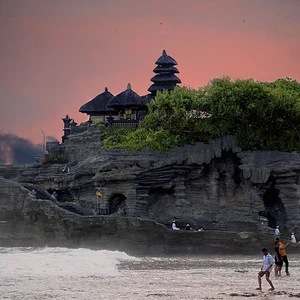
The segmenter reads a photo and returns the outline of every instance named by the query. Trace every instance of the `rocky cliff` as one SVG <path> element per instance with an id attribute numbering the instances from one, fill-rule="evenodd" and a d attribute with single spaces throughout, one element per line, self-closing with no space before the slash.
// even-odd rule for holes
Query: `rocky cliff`
<path id="1" fill-rule="evenodd" d="M 260 246 L 262 242 L 262 237 L 250 232 L 231 232 L 209 231 L 196 232 L 190 231 L 173 231 L 160 224 L 150 220 L 117 216 L 105 216 L 95 215 L 84 216 L 65 210 L 50 199 L 37 199 L 36 194 L 25 188 L 20 184 L 0 177 L 1 190 L 0 199 L 0 246 L 31 246 L 36 247 L 47 246 L 74 247 L 88 247 L 96 249 L 117 249 L 136 254 L 161 254 L 188 253 L 192 254 L 217 252 L 230 253 L 238 247 L 241 253 L 251 253 L 250 245 Z"/>
<path id="2" fill-rule="evenodd" d="M 141 230 L 151 241 L 145 242 L 148 248 L 158 240 L 158 245 L 167 244 L 165 234 L 175 234 L 176 238 L 182 237 L 187 243 L 186 236 L 193 240 L 207 234 L 208 230 L 220 235 L 231 232 L 252 232 L 255 240 L 259 240 L 258 236 L 272 235 L 274 226 L 279 225 L 285 236 L 294 230 L 297 236 L 300 226 L 300 155 L 296 153 L 289 153 L 262 151 L 243 152 L 238 146 L 234 137 L 226 136 L 218 140 L 174 149 L 168 154 L 119 150 L 106 151 L 101 148 L 102 142 L 98 135 L 89 132 L 78 135 L 70 136 L 60 149 L 68 160 L 67 164 L 57 164 L 20 168 L 8 167 L 0 169 L 0 175 L 12 182 L 27 187 L 23 192 L 24 202 L 28 197 L 28 184 L 36 185 L 49 194 L 56 193 L 58 204 L 48 199 L 31 201 L 44 213 L 49 205 L 56 205 L 53 214 L 61 217 L 61 212 L 65 212 L 62 204 L 72 204 L 73 212 L 64 223 L 74 224 L 75 236 L 68 235 L 67 241 L 76 240 L 75 244 L 80 246 L 82 239 L 79 228 L 94 240 L 94 235 L 101 235 L 100 224 L 107 222 L 118 232 L 118 237 L 127 235 L 131 222 L 138 222 Z M 177 234 L 166 229 L 164 225 L 169 228 L 174 218 L 180 228 L 189 222 L 194 229 L 205 228 L 204 233 L 197 232 L 192 235 L 182 231 Z M 59 230 L 64 227 L 56 223 L 54 231 L 48 216 L 44 218 L 47 229 L 39 230 L 48 232 L 52 239 L 59 240 L 60 234 L 66 239 L 66 232 Z M 85 216 L 95 210 L 99 212 L 100 216 Z M 9 201 L 14 203 L 22 201 L 14 196 Z M 161 237 L 150 237 L 153 230 Z M 2 216 L 6 215 L 5 207 L 1 206 Z M 127 225 L 118 230 L 120 222 Z M 109 239 L 109 229 L 104 239 Z M 98 190 L 103 197 L 96 196 Z M 27 215 L 19 211 L 18 215 Z M 70 231 L 73 225 L 67 225 Z M 75 204 L 77 208 L 74 214 Z"/>

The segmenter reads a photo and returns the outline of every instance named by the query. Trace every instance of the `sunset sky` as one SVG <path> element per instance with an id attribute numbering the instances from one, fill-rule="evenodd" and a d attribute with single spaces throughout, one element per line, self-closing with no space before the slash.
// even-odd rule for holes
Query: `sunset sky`
<path id="1" fill-rule="evenodd" d="M 0 0 L 0 95 L 1 99 L 0 120 L 0 133 L 13 133 L 21 137 L 28 138 L 37 143 L 41 143 L 43 139 L 40 129 L 44 130 L 45 134 L 61 140 L 63 123 L 60 119 L 67 114 L 79 123 L 87 120 L 87 116 L 78 112 L 79 107 L 103 91 L 106 86 L 115 95 L 125 90 L 128 82 L 132 84 L 132 89 L 141 95 L 147 94 L 156 60 L 162 53 L 163 49 L 178 62 L 179 77 L 184 85 L 196 88 L 205 85 L 212 78 L 228 75 L 233 78 L 252 78 L 262 81 L 273 81 L 278 78 L 290 77 L 300 82 L 300 0 L 48 0 Z"/>

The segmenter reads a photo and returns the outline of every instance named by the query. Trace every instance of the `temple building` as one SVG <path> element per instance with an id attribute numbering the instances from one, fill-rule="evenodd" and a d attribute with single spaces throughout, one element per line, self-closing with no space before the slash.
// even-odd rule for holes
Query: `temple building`
<path id="1" fill-rule="evenodd" d="M 108 101 L 107 106 L 113 108 L 114 110 L 119 112 L 118 117 L 119 120 L 132 120 L 139 121 L 147 112 L 147 104 L 144 99 L 131 89 L 130 83 L 129 83 L 126 90 L 120 93 Z"/>
<path id="2" fill-rule="evenodd" d="M 162 55 L 156 62 L 157 66 L 153 71 L 156 75 L 150 79 L 154 83 L 149 87 L 148 91 L 152 93 L 151 94 L 155 96 L 157 92 L 157 91 L 168 90 L 173 90 L 178 83 L 181 83 L 181 80 L 175 75 L 173 74 L 178 73 L 179 73 L 178 69 L 173 66 L 177 65 L 177 63 L 171 56 L 167 55 L 166 51 L 164 49 Z"/>
<path id="3" fill-rule="evenodd" d="M 151 78 L 152 84 L 148 90 L 151 93 L 141 96 L 133 91 L 130 84 L 128 84 L 127 89 L 115 96 L 105 88 L 104 92 L 100 94 L 85 104 L 80 107 L 79 112 L 86 113 L 89 117 L 88 121 L 77 126 L 76 122 L 67 116 L 63 119 L 64 125 L 64 135 L 62 138 L 63 142 L 66 140 L 68 135 L 82 132 L 88 129 L 93 121 L 98 120 L 107 126 L 116 127 L 137 127 L 139 123 L 147 113 L 148 109 L 147 104 L 154 98 L 158 91 L 169 90 L 167 91 L 173 90 L 178 83 L 182 81 L 174 74 L 179 72 L 175 66 L 177 62 L 163 50 L 162 54 L 155 63 L 157 65 L 153 71 L 156 75 Z"/>
<path id="4" fill-rule="evenodd" d="M 85 113 L 89 116 L 92 121 L 97 120 L 99 120 L 105 122 L 107 116 L 111 115 L 117 118 L 118 112 L 111 108 L 112 107 L 107 107 L 107 103 L 115 96 L 109 92 L 107 87 L 105 87 L 105 91 L 94 98 L 90 101 L 83 105 L 79 110 L 79 112 Z"/>

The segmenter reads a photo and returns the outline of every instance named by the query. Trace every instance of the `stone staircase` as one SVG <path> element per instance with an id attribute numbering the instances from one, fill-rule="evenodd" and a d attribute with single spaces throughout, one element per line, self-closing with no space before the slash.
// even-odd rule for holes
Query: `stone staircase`
<path id="1" fill-rule="evenodd" d="M 59 202 L 59 199 L 56 200 L 52 198 L 50 193 L 43 188 L 37 185 L 25 183 L 21 185 L 28 190 L 31 194 L 33 196 L 37 199 L 48 200 L 50 200 L 60 207 L 70 212 L 80 215 L 84 216 L 85 215 L 91 215 L 91 212 L 82 208 L 74 203 L 71 203 Z"/>
<path id="2" fill-rule="evenodd" d="M 80 215 L 87 215 L 77 207 L 75 205 L 71 204 L 60 204 L 62 205 L 58 205 L 62 208 L 73 213 Z"/>

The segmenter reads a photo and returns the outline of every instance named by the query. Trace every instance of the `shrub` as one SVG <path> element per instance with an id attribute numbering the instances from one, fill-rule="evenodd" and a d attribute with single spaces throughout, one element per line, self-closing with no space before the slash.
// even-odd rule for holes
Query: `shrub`
<path id="1" fill-rule="evenodd" d="M 133 149 L 137 150 L 146 149 L 168 152 L 171 147 L 200 142 L 206 142 L 212 139 L 216 139 L 227 134 L 236 136 L 240 147 L 247 150 L 263 150 L 300 151 L 300 84 L 294 80 L 288 79 L 279 79 L 272 83 L 257 82 L 251 79 L 232 81 L 228 76 L 211 80 L 206 86 L 197 90 L 177 86 L 173 91 L 158 92 L 157 96 L 148 104 L 149 112 L 135 132 L 124 132 L 108 137 L 104 144 L 107 149 L 116 148 Z"/>

